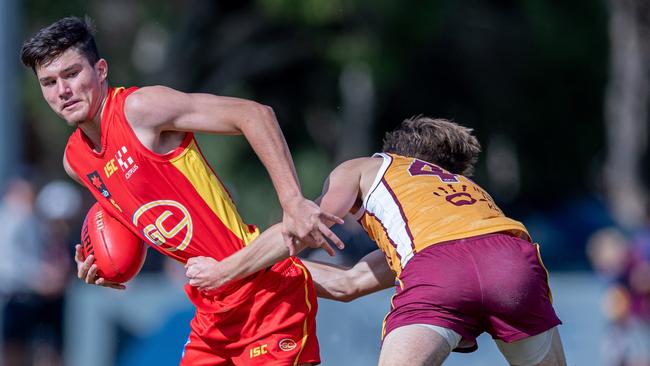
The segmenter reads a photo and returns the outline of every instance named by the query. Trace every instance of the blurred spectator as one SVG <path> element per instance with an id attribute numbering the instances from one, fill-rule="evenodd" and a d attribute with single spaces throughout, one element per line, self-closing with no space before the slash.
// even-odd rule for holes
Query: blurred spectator
<path id="1" fill-rule="evenodd" d="M 605 366 L 650 366 L 650 230 L 645 229 L 638 232 L 629 239 L 616 229 L 610 228 L 599 231 L 593 235 L 588 244 L 588 255 L 596 272 L 607 281 L 603 304 L 603 311 L 610 324 L 604 340 L 602 352 Z"/>
<path id="2" fill-rule="evenodd" d="M 22 365 L 61 365 L 63 296 L 70 265 L 67 225 L 59 220 L 67 216 L 51 216 L 44 212 L 37 212 L 35 186 L 24 178 L 13 178 L 9 182 L 0 201 L 0 220 L 3 224 L 3 229 L 0 233 L 0 250 L 3 254 L 0 258 L 0 292 L 4 301 L 2 316 L 3 354 L 3 364 L 7 366 Z M 48 197 L 39 194 L 38 201 L 47 201 Z M 40 218 L 39 213 L 46 214 Z"/>

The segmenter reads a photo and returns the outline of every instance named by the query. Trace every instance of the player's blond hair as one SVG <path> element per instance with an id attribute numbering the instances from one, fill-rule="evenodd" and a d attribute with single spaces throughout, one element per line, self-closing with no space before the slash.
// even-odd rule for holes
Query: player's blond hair
<path id="1" fill-rule="evenodd" d="M 416 158 L 438 165 L 454 174 L 471 175 L 479 154 L 481 147 L 476 137 L 471 134 L 472 130 L 445 119 L 422 116 L 416 116 L 403 121 L 400 127 L 391 132 L 387 132 L 384 138 L 383 151 Z"/>

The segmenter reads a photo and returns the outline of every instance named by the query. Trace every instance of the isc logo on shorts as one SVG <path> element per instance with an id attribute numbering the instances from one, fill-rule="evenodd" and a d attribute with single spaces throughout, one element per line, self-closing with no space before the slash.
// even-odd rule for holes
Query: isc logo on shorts
<path id="1" fill-rule="evenodd" d="M 249 354 L 250 358 L 254 358 L 262 355 L 268 353 L 267 346 L 267 344 L 263 344 L 263 345 L 255 347 L 251 349 L 250 348 Z"/>

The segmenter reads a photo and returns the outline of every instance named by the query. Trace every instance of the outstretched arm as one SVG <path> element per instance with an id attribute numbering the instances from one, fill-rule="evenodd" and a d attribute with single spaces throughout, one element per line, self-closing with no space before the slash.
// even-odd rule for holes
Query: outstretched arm
<path id="1" fill-rule="evenodd" d="M 185 266 L 190 285 L 196 287 L 202 291 L 211 291 L 231 281 L 243 278 L 289 257 L 289 248 L 284 244 L 281 224 L 276 224 L 264 232 L 250 244 L 220 262 L 210 257 L 194 257 L 189 259 Z M 335 255 L 333 249 L 327 243 L 323 246 L 331 255 Z M 300 251 L 305 248 L 301 241 L 295 244 Z"/>
<path id="2" fill-rule="evenodd" d="M 303 262 L 307 267 L 312 275 L 318 297 L 326 298 L 339 301 L 348 302 L 365 295 L 391 287 L 395 281 L 395 275 L 390 269 L 381 251 L 378 249 L 363 257 L 360 261 L 350 268 L 343 267 L 331 264 L 305 260 Z"/>
<path id="3" fill-rule="evenodd" d="M 245 277 L 299 252 L 309 245 L 305 242 L 299 241 L 291 243 L 290 250 L 282 239 L 281 225 L 275 225 L 264 232 L 249 245 L 220 262 L 208 257 L 197 257 L 189 259 L 186 265 L 186 275 L 189 279 L 189 283 L 203 291 L 208 291 L 219 287 L 228 282 Z M 324 191 L 320 201 L 322 208 L 338 216 L 344 216 L 354 205 L 358 199 L 360 173 L 359 162 L 354 160 L 343 163 L 332 172 L 325 184 Z M 326 242 L 322 247 L 332 255 L 334 255 L 334 251 Z M 331 226 L 336 222 L 328 221 L 326 225 Z M 341 250 L 344 246 L 335 242 Z M 333 234 L 328 238 L 332 239 Z"/>
<path id="4" fill-rule="evenodd" d="M 166 87 L 155 86 L 141 88 L 127 98 L 125 112 L 134 129 L 157 135 L 164 131 L 190 131 L 229 135 L 243 134 L 269 173 L 284 212 L 282 232 L 287 245 L 294 239 L 305 241 L 320 245 L 325 242 L 324 236 L 332 238 L 335 242 L 340 243 L 339 239 L 332 233 L 327 225 L 327 221 L 342 222 L 341 219 L 324 211 L 314 203 L 304 198 L 301 192 L 291 155 L 273 110 L 269 107 L 249 100 L 198 93 L 185 93 Z"/>

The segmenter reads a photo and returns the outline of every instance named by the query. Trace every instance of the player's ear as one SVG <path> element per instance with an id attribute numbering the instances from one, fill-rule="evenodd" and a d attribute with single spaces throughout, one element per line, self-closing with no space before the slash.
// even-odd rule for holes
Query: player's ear
<path id="1" fill-rule="evenodd" d="M 108 71 L 108 65 L 105 59 L 101 58 L 96 62 L 94 68 L 100 81 L 101 82 L 105 81 L 107 77 Z"/>

